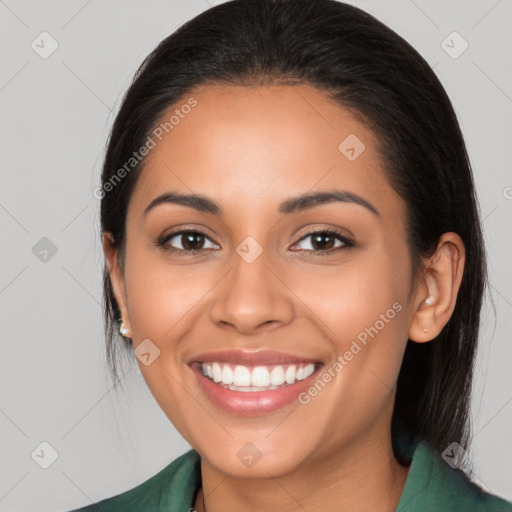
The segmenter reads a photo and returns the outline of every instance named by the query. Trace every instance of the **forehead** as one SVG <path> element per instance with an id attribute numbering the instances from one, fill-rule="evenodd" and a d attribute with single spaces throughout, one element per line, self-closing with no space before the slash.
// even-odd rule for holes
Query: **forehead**
<path id="1" fill-rule="evenodd" d="M 203 86 L 187 95 L 164 112 L 161 119 L 167 126 L 150 152 L 130 204 L 130 209 L 140 213 L 153 198 L 167 191 L 176 190 L 185 193 L 199 193 L 213 197 L 228 210 L 232 208 L 234 214 L 244 210 L 256 211 L 281 202 L 283 198 L 313 190 L 342 189 L 361 195 L 385 208 L 386 199 L 398 201 L 385 177 L 375 135 L 346 109 L 310 85 L 247 86 Z M 183 105 L 195 105 L 191 109 Z"/>

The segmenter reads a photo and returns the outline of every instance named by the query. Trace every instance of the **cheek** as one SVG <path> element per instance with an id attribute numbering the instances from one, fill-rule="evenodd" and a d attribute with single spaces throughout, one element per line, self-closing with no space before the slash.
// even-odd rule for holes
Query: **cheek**
<path id="1" fill-rule="evenodd" d="M 330 338 L 342 342 L 356 337 L 364 329 L 374 325 L 386 311 L 391 310 L 387 316 L 397 317 L 392 307 L 394 303 L 399 302 L 405 308 L 408 286 L 408 278 L 405 265 L 400 271 L 387 257 L 375 258 L 368 257 L 332 267 L 332 271 L 309 273 L 302 272 L 294 288 L 299 297 L 304 297 L 307 305 L 318 319 L 324 323 Z"/>
<path id="2" fill-rule="evenodd" d="M 174 334 L 183 331 L 183 325 L 190 321 L 186 318 L 195 316 L 195 308 L 204 300 L 205 296 L 214 283 L 213 275 L 211 284 L 208 271 L 198 273 L 194 266 L 182 265 L 171 265 L 165 262 L 165 259 L 154 255 L 134 252 L 131 263 L 126 270 L 127 293 L 129 298 L 129 313 L 133 330 L 139 339 L 148 338 L 158 340 L 173 340 Z"/>
<path id="3" fill-rule="evenodd" d="M 135 352 L 143 340 L 149 339 L 158 347 L 159 353 L 152 363 L 146 366 L 139 359 L 137 362 L 142 375 L 153 396 L 178 430 L 184 434 L 189 430 L 188 420 L 190 401 L 194 402 L 184 379 L 183 350 L 181 341 L 197 328 L 198 318 L 205 314 L 204 307 L 208 292 L 219 278 L 211 272 L 198 273 L 192 271 L 193 266 L 168 265 L 163 258 L 133 250 L 130 262 L 126 267 L 126 277 L 129 315 L 134 335 L 133 341 Z"/>
<path id="4" fill-rule="evenodd" d="M 406 253 L 389 255 L 384 254 L 357 258 L 344 266 L 334 267 L 330 275 L 318 273 L 301 280 L 301 285 L 295 289 L 298 296 L 307 298 L 307 306 L 313 312 L 316 325 L 321 327 L 332 346 L 334 357 L 341 357 L 344 376 L 338 381 L 343 381 L 344 392 L 355 389 L 359 393 L 368 386 L 385 384 L 392 388 L 398 375 L 407 338 L 407 305 L 409 286 L 408 262 Z"/>

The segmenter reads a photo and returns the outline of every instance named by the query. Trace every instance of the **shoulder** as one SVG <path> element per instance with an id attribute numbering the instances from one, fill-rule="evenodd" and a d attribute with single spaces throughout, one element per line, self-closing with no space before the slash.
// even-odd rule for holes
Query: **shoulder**
<path id="1" fill-rule="evenodd" d="M 155 475 L 130 490 L 87 506 L 68 512 L 106 512 L 123 510 L 123 512 L 133 512 L 142 510 L 146 512 L 161 511 L 171 512 L 174 510 L 187 511 L 191 504 L 200 485 L 200 456 L 195 450 L 190 450 L 177 458 Z"/>
<path id="2" fill-rule="evenodd" d="M 446 461 L 424 441 L 419 441 L 414 447 L 409 473 L 396 512 L 410 512 L 432 510 L 439 512 L 501 512 L 512 512 L 512 503 L 485 491 L 470 480 L 465 472 Z"/>

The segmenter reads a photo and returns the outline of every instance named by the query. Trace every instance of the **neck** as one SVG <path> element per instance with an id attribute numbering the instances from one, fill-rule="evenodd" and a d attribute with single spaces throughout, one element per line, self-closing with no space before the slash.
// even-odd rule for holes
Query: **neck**
<path id="1" fill-rule="evenodd" d="M 259 479 L 243 479 L 230 477 L 219 472 L 202 458 L 201 469 L 203 486 L 198 493 L 194 507 L 197 512 L 233 512 L 241 510 L 247 510 L 291 512 L 299 508 L 312 512 L 322 512 L 330 510 L 357 512 L 371 510 L 382 512 L 394 512 L 399 501 L 408 473 L 408 467 L 401 466 L 395 458 L 392 448 L 390 435 L 369 438 L 367 432 L 358 439 L 351 441 L 349 446 L 344 446 L 322 458 L 309 461 L 293 472 L 277 478 Z"/>

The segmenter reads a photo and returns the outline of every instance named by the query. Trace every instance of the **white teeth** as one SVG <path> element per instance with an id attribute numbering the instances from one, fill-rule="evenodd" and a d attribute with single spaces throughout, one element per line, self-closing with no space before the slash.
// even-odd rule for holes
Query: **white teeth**
<path id="1" fill-rule="evenodd" d="M 296 365 L 296 364 L 285 365 L 249 367 L 237 364 L 234 368 L 230 365 L 225 363 L 214 362 L 212 363 L 202 363 L 201 368 L 202 373 L 211 380 L 217 383 L 236 391 L 252 391 L 271 390 L 284 385 L 289 385 L 302 380 L 310 376 L 315 370 L 315 364 Z"/>
<path id="2" fill-rule="evenodd" d="M 295 382 L 296 374 L 296 366 L 294 365 L 290 365 L 287 369 L 285 373 L 285 379 L 287 383 L 288 384 L 292 384 Z"/>
<path id="3" fill-rule="evenodd" d="M 270 373 L 270 381 L 272 385 L 280 385 L 284 384 L 285 380 L 285 374 L 284 370 L 282 366 L 278 365 L 279 366 L 274 367 L 272 371 Z"/>
<path id="4" fill-rule="evenodd" d="M 233 379 L 233 384 L 236 386 L 251 386 L 251 372 L 247 367 L 239 365 L 235 367 Z"/>
<path id="5" fill-rule="evenodd" d="M 304 367 L 303 374 L 303 378 L 298 380 L 302 380 L 308 377 L 312 374 L 314 373 L 314 365 L 308 365 Z"/>
<path id="6" fill-rule="evenodd" d="M 269 372 L 267 368 L 263 366 L 258 366 L 253 369 L 251 382 L 252 386 L 266 387 L 270 385 L 270 376 Z"/>
<path id="7" fill-rule="evenodd" d="M 222 381 L 222 375 L 223 373 L 221 368 L 219 364 L 215 362 L 214 364 L 213 362 L 212 368 L 213 380 L 218 383 L 218 382 Z"/>
<path id="8" fill-rule="evenodd" d="M 222 383 L 225 384 L 233 384 L 233 371 L 229 365 L 225 364 L 223 367 L 222 374 Z"/>

